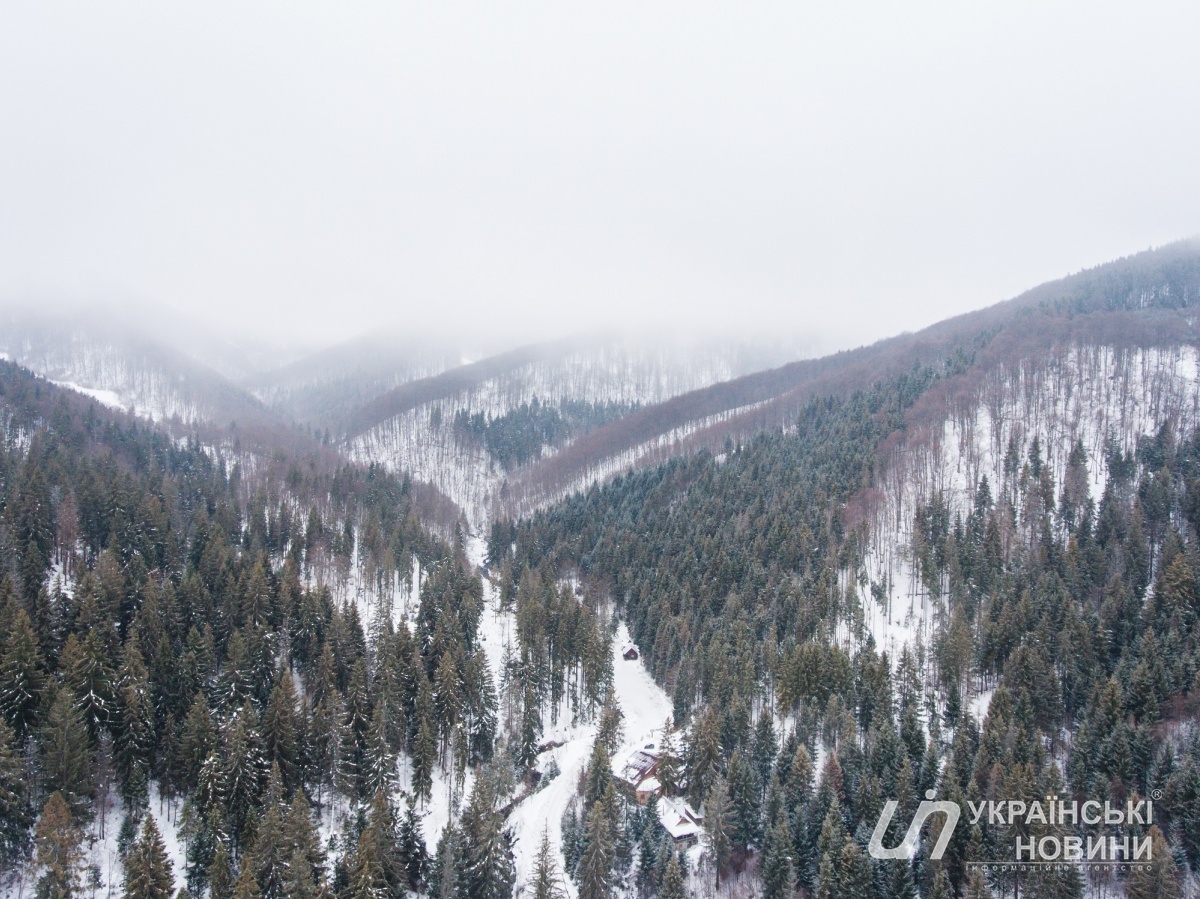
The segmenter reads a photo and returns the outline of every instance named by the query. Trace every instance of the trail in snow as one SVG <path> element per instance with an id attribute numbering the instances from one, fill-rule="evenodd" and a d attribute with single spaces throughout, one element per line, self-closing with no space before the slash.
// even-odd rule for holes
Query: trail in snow
<path id="1" fill-rule="evenodd" d="M 557 742 L 563 744 L 540 754 L 537 766 L 544 773 L 554 761 L 561 772 L 540 789 L 517 804 L 507 819 L 515 837 L 514 853 L 518 888 L 531 880 L 544 829 L 556 854 L 560 872 L 566 868 L 562 848 L 561 819 L 576 790 L 579 779 L 588 762 L 596 732 L 596 723 L 573 724 L 568 713 L 560 716 L 556 725 L 547 725 L 542 737 L 542 743 Z M 673 708 L 670 698 L 653 680 L 640 660 L 625 661 L 620 649 L 629 642 L 628 630 L 622 621 L 613 641 L 614 689 L 623 714 L 623 743 L 613 760 L 622 760 L 635 748 L 651 741 L 657 742 Z M 480 642 L 487 656 L 498 686 L 507 645 L 516 650 L 515 623 L 513 614 L 501 614 L 498 609 L 498 592 L 484 579 L 485 612 L 480 624 Z M 477 536 L 468 539 L 468 556 L 474 565 L 481 565 L 485 554 L 484 541 Z M 572 899 L 577 896 L 577 889 L 569 878 L 564 878 L 564 886 Z"/>

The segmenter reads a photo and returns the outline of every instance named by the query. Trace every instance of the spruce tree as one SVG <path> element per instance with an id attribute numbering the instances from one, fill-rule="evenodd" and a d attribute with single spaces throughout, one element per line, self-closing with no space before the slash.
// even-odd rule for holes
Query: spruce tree
<path id="1" fill-rule="evenodd" d="M 235 882 L 232 866 L 228 850 L 224 841 L 218 841 L 212 860 L 207 870 L 207 877 L 209 888 L 209 899 L 232 899 L 234 890 Z"/>
<path id="2" fill-rule="evenodd" d="M 289 794 L 299 784 L 299 748 L 297 742 L 296 700 L 291 671 L 285 667 L 281 669 L 263 714 L 262 728 L 267 761 L 279 765 L 285 789 Z"/>
<path id="3" fill-rule="evenodd" d="M 233 890 L 232 899 L 262 899 L 257 882 L 250 865 L 243 864 L 241 868 Z"/>
<path id="4" fill-rule="evenodd" d="M 724 779 L 719 779 L 713 786 L 705 803 L 705 837 L 709 852 L 714 864 L 716 879 L 716 888 L 720 887 L 722 873 L 727 870 L 731 860 L 733 848 L 732 837 L 733 824 L 728 793 Z"/>
<path id="5" fill-rule="evenodd" d="M 580 860 L 578 878 L 580 899 L 609 899 L 612 887 L 612 873 L 615 856 L 616 837 L 611 828 L 608 812 L 603 802 L 594 802 L 588 815 L 584 838 L 584 851 Z"/>
<path id="6" fill-rule="evenodd" d="M 1160 829 L 1155 825 L 1148 830 L 1151 841 L 1151 857 L 1148 864 L 1136 866 L 1127 881 L 1127 894 L 1130 899 L 1179 899 L 1182 895 L 1181 879 L 1170 850 Z"/>
<path id="7" fill-rule="evenodd" d="M 513 854 L 513 838 L 505 823 L 503 816 L 495 808 L 495 788 L 486 773 L 478 778 L 462 820 L 464 861 L 462 883 L 471 899 L 509 899 L 514 885 L 515 873 Z"/>
<path id="8" fill-rule="evenodd" d="M 59 791 L 51 794 L 40 816 L 35 835 L 36 856 L 35 864 L 42 872 L 37 883 L 37 894 L 40 899 L 72 899 L 79 894 L 83 834 L 77 825 L 68 803 Z"/>
<path id="9" fill-rule="evenodd" d="M 67 687 L 59 688 L 42 731 L 41 739 L 43 780 L 47 791 L 61 793 L 76 814 L 82 811 L 92 794 L 92 761 L 87 731 L 79 712 L 75 696 Z"/>
<path id="10" fill-rule="evenodd" d="M 796 883 L 791 851 L 791 839 L 786 826 L 786 821 L 781 817 L 778 822 L 769 828 L 760 858 L 760 870 L 763 883 L 763 899 L 786 899 L 794 894 Z"/>
<path id="11" fill-rule="evenodd" d="M 7 630 L 0 637 L 0 713 L 13 729 L 18 739 L 24 739 L 36 725 L 38 704 L 41 699 L 44 678 L 37 640 L 25 609 L 12 607 L 10 598 L 10 614 L 1 617 L 6 619 Z"/>
<path id="12" fill-rule="evenodd" d="M 25 853 L 29 843 L 29 829 L 33 823 L 33 811 L 28 795 L 28 788 L 22 761 L 14 745 L 15 734 L 5 720 L 0 718 L 0 866 L 8 866 Z"/>
<path id="13" fill-rule="evenodd" d="M 838 899 L 875 899 L 875 886 L 873 874 L 867 856 L 853 839 L 847 839 L 842 848 L 838 862 L 839 874 L 839 885 Z"/>
<path id="14" fill-rule="evenodd" d="M 140 835 L 131 848 L 125 860 L 125 899 L 174 899 L 174 881 L 171 862 L 167 855 L 165 846 L 152 815 L 146 813 Z"/>
<path id="15" fill-rule="evenodd" d="M 145 803 L 155 741 L 153 715 L 149 697 L 149 686 L 144 677 L 125 684 L 120 691 L 114 743 L 118 772 L 121 779 L 123 796 L 130 807 L 141 808 Z"/>
<path id="16" fill-rule="evenodd" d="M 555 853 L 549 839 L 548 829 L 544 826 L 541 842 L 535 862 L 532 880 L 527 891 L 530 895 L 530 899 L 564 899 L 566 894 L 561 882 L 555 857 Z"/>
<path id="17" fill-rule="evenodd" d="M 659 899 L 686 899 L 684 880 L 677 853 L 672 853 L 665 870 L 659 889 Z"/>
<path id="18" fill-rule="evenodd" d="M 429 858 L 422 833 L 420 821 L 415 809 L 413 799 L 409 796 L 406 812 L 398 830 L 397 847 L 398 859 L 409 889 L 415 892 L 422 892 L 426 886 L 429 870 Z"/>
<path id="19" fill-rule="evenodd" d="M 732 827 L 731 834 L 735 849 L 743 852 L 751 845 L 758 845 L 761 839 L 761 812 L 760 791 L 755 774 L 749 763 L 741 756 L 740 752 L 735 751 L 729 765 L 728 787 L 730 802 Z"/>

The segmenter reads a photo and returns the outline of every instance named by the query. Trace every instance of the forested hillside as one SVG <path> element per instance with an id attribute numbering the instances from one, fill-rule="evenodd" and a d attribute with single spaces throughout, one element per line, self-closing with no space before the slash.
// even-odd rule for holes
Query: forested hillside
<path id="1" fill-rule="evenodd" d="M 494 524 L 488 553 L 506 581 L 574 576 L 613 598 L 656 679 L 672 694 L 681 744 L 661 794 L 683 796 L 705 813 L 703 849 L 691 856 L 694 889 L 756 890 L 773 899 L 803 891 L 819 897 L 1185 895 L 1200 865 L 1200 632 L 1198 370 L 1191 308 L 1196 259 L 1175 257 L 1163 270 L 1153 256 L 1084 278 L 1037 291 L 1035 303 L 980 317 L 987 326 L 942 356 L 857 388 L 851 380 L 789 412 L 783 425 L 611 480 L 524 519 Z M 1114 805 L 1156 798 L 1153 821 L 1111 827 L 983 819 L 960 823 L 943 858 L 930 860 L 941 823 L 928 823 L 914 863 L 871 860 L 866 846 L 887 799 L 900 803 L 884 843 L 895 846 L 926 792 L 960 803 L 1055 796 Z M 1153 863 L 1129 868 L 1071 865 L 988 871 L 982 863 L 1012 860 L 1015 839 L 1099 835 L 1153 842 Z M 618 855 L 606 875 L 636 883 L 642 895 L 674 895 L 659 855 L 638 856 L 625 876 Z M 567 868 L 584 896 L 602 895 L 609 886 L 588 863 L 591 829 Z M 584 821 L 605 807 L 591 786 L 582 795 Z"/>
<path id="2" fill-rule="evenodd" d="M 416 517 L 408 484 L 377 467 L 321 466 L 317 457 L 229 460 L 209 446 L 166 438 L 135 418 L 117 415 L 8 363 L 0 363 L 2 525 L 5 566 L 0 579 L 0 835 L 5 890 L 60 896 L 149 888 L 172 896 L 171 882 L 197 896 L 311 896 L 423 887 L 430 868 L 420 813 L 438 788 L 461 791 L 464 777 L 492 758 L 497 724 L 496 690 L 477 642 L 481 585 L 456 548 L 431 535 Z M 467 869 L 482 851 L 496 852 L 504 836 L 487 788 L 473 791 L 472 839 L 463 847 L 463 877 L 512 879 L 499 852 L 492 870 Z M 393 792 L 403 772 L 409 803 Z"/>
<path id="3" fill-rule="evenodd" d="M 445 348 L 355 360 L 351 350 L 258 376 L 259 399 L 221 379 L 251 422 L 114 410 L 5 359 L 0 375 L 0 896 L 250 899 L 424 897 L 442 899 L 683 899 L 688 896 L 778 899 L 1193 896 L 1200 885 L 1200 339 L 1200 248 L 1180 243 L 1042 286 L 1018 299 L 869 347 L 746 375 L 731 344 L 656 352 L 621 344 L 543 345 L 458 366 Z M 1154 812 L 1088 821 L 970 813 L 988 803 L 1050 799 Z M 895 847 L 924 800 L 953 801 L 964 812 L 941 855 L 942 817 L 925 821 L 912 860 L 871 854 L 878 820 L 883 847 Z M 1100 846 L 1092 862 L 1012 866 L 1017 844 L 1063 846 Z M 363 425 L 343 442 L 333 412 Z"/>

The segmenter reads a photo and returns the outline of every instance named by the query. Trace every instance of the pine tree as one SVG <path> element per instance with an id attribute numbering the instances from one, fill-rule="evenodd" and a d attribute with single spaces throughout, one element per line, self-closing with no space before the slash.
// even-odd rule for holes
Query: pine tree
<path id="1" fill-rule="evenodd" d="M 968 877 L 966 895 L 966 899 L 993 899 L 993 894 L 985 879 L 983 872 L 978 868 L 973 868 Z"/>
<path id="2" fill-rule="evenodd" d="M 683 875 L 677 854 L 672 852 L 659 888 L 659 899 L 686 899 Z"/>
<path id="3" fill-rule="evenodd" d="M 141 808 L 145 803 L 155 739 L 154 732 L 153 712 L 149 701 L 149 685 L 143 677 L 125 684 L 120 691 L 114 743 L 118 772 L 121 779 L 123 796 L 130 807 Z"/>
<path id="4" fill-rule="evenodd" d="M 460 886 L 458 874 L 461 864 L 461 834 L 451 821 L 443 830 L 439 838 L 435 858 L 430 870 L 428 895 L 433 899 L 456 899 L 460 894 Z"/>
<path id="5" fill-rule="evenodd" d="M 917 892 L 910 864 L 903 860 L 892 860 L 887 863 L 886 878 L 886 888 L 883 894 L 890 899 L 917 899 Z"/>
<path id="6" fill-rule="evenodd" d="M 285 844 L 291 852 L 288 866 L 294 882 L 310 883 L 315 887 L 322 877 L 325 857 L 319 843 L 319 837 L 309 803 L 302 789 L 297 789 L 288 810 L 285 825 Z M 300 870 L 294 870 L 297 863 L 302 863 Z M 291 895 L 286 888 L 285 895 Z"/>
<path id="7" fill-rule="evenodd" d="M 437 749 L 435 731 L 429 720 L 422 715 L 413 748 L 413 772 L 412 777 L 413 789 L 419 801 L 426 802 L 431 798 L 433 768 L 436 761 Z"/>
<path id="8" fill-rule="evenodd" d="M 254 876 L 250 865 L 242 865 L 233 890 L 232 899 L 262 899 L 257 882 Z"/>
<path id="9" fill-rule="evenodd" d="M 708 709 L 694 728 L 688 746 L 686 762 L 686 775 L 688 795 L 695 802 L 702 802 L 720 771 L 721 752 L 719 731 L 716 716 L 712 709 Z"/>
<path id="10" fill-rule="evenodd" d="M 58 691 L 42 731 L 42 765 L 45 788 L 51 792 L 59 792 L 77 814 L 83 809 L 92 792 L 92 762 L 87 731 L 78 710 L 76 699 L 69 689 L 64 687 Z"/>
<path id="11" fill-rule="evenodd" d="M 229 729 L 224 748 L 223 782 L 226 803 L 234 836 L 240 840 L 244 828 L 252 813 L 257 806 L 268 771 L 256 714 L 252 706 L 248 703 L 241 708 Z"/>
<path id="12" fill-rule="evenodd" d="M 416 812 L 413 800 L 409 796 L 406 813 L 399 826 L 397 845 L 398 859 L 405 876 L 405 880 L 409 888 L 415 892 L 422 892 L 425 887 L 429 871 L 429 859 L 421 829 L 420 820 Z"/>
<path id="13" fill-rule="evenodd" d="M 537 759 L 539 742 L 542 726 L 539 701 L 531 678 L 524 679 L 521 729 L 517 749 L 517 764 L 526 769 L 532 768 Z"/>
<path id="14" fill-rule="evenodd" d="M 252 850 L 242 863 L 251 867 L 263 899 L 282 899 L 285 871 L 291 855 L 285 840 L 283 823 L 278 805 L 271 794 L 280 790 L 278 785 L 274 790 L 268 788 L 268 797 L 258 825 Z M 273 765 L 273 780 L 280 779 L 278 765 Z"/>
<path id="15" fill-rule="evenodd" d="M 731 835 L 735 849 L 743 852 L 751 845 L 757 845 L 761 838 L 761 812 L 760 791 L 755 774 L 746 760 L 736 750 L 729 764 L 728 786 L 731 814 Z"/>
<path id="16" fill-rule="evenodd" d="M 1179 899 L 1182 895 L 1179 874 L 1170 850 L 1159 828 L 1155 825 L 1150 828 L 1149 835 L 1151 842 L 1151 858 L 1148 865 L 1135 866 L 1127 881 L 1127 894 L 1130 899 Z"/>
<path id="17" fill-rule="evenodd" d="M 183 782 L 187 784 L 194 784 L 198 782 L 201 770 L 207 758 L 217 747 L 218 734 L 208 704 L 204 691 L 197 691 L 183 724 L 177 748 L 177 766 Z"/>
<path id="18" fill-rule="evenodd" d="M 35 864 L 42 872 L 37 885 L 38 899 L 72 899 L 78 894 L 82 853 L 83 834 L 77 826 L 69 805 L 61 793 L 56 791 L 49 798 L 39 819 L 35 835 L 36 855 Z"/>
<path id="19" fill-rule="evenodd" d="M 758 719 L 756 726 L 751 761 L 754 770 L 760 785 L 766 785 L 770 778 L 771 770 L 778 752 L 778 742 L 774 727 L 773 716 L 769 708 L 764 708 Z"/>
<path id="20" fill-rule="evenodd" d="M 389 741 L 389 720 L 387 703 L 381 699 L 376 703 L 367 737 L 364 755 L 364 786 L 372 795 L 378 791 L 390 796 L 395 784 L 396 764 Z"/>
<path id="21" fill-rule="evenodd" d="M 847 839 L 842 849 L 838 862 L 840 890 L 837 894 L 838 899 L 875 899 L 875 887 L 873 875 L 868 859 L 855 840 Z"/>
<path id="22" fill-rule="evenodd" d="M 494 808 L 495 788 L 486 775 L 478 779 L 462 821 L 464 864 L 462 884 L 471 899 L 510 899 L 515 881 L 515 872 L 511 832 L 507 829 L 503 816 Z"/>
<path id="23" fill-rule="evenodd" d="M 73 633 L 68 636 L 59 659 L 59 666 L 63 673 L 63 683 L 70 688 L 79 699 L 81 712 L 94 746 L 102 729 L 109 724 L 115 700 L 114 691 L 115 676 L 102 643 L 95 628 L 90 628 L 82 641 Z"/>
<path id="24" fill-rule="evenodd" d="M 731 811 L 727 788 L 724 779 L 719 779 L 713 786 L 705 803 L 705 837 L 710 855 L 713 860 L 716 876 L 716 885 L 719 890 L 722 874 L 729 866 L 733 852 Z"/>
<path id="25" fill-rule="evenodd" d="M 17 753 L 14 744 L 15 734 L 4 720 L 0 718 L 0 866 L 7 866 L 25 853 L 29 842 L 29 829 L 33 823 L 33 810 L 27 794 L 28 790 L 21 757 Z"/>
<path id="26" fill-rule="evenodd" d="M 564 899 L 565 894 L 558 871 L 554 850 L 550 843 L 548 829 L 544 826 L 540 847 L 536 858 L 532 880 L 528 891 L 531 895 L 529 899 Z"/>
<path id="27" fill-rule="evenodd" d="M 667 719 L 663 727 L 659 750 L 659 761 L 656 775 L 661 785 L 663 797 L 671 797 L 679 794 L 681 787 L 680 761 L 671 719 Z"/>
<path id="28" fill-rule="evenodd" d="M 235 882 L 228 850 L 224 841 L 218 841 L 212 861 L 208 867 L 207 876 L 209 887 L 209 899 L 232 899 L 234 891 Z"/>
<path id="29" fill-rule="evenodd" d="M 174 899 L 174 881 L 171 862 L 167 855 L 165 846 L 152 815 L 146 814 L 140 836 L 130 849 L 125 861 L 125 899 Z"/>
<path id="30" fill-rule="evenodd" d="M 299 784 L 299 772 L 296 711 L 296 701 L 291 672 L 286 667 L 281 669 L 263 714 L 262 728 L 267 761 L 279 765 L 285 789 L 289 794 Z"/>
<path id="31" fill-rule="evenodd" d="M 589 807 L 602 799 L 610 787 L 612 780 L 611 759 L 603 742 L 598 739 L 593 742 L 592 752 L 588 764 L 584 794 L 585 805 Z"/>
<path id="32" fill-rule="evenodd" d="M 44 678 L 37 640 L 25 609 L 15 608 L 8 615 L 0 616 L 0 620 L 6 619 L 6 632 L 0 635 L 0 709 L 0 713 L 13 729 L 20 740 L 30 733 L 36 724 L 37 709 L 42 693 Z"/>
<path id="33" fill-rule="evenodd" d="M 763 899 L 785 899 L 795 893 L 795 876 L 791 854 L 791 838 L 788 832 L 785 819 L 781 817 L 779 821 L 768 830 L 760 860 L 760 868 L 763 885 Z"/>
<path id="34" fill-rule="evenodd" d="M 584 841 L 585 847 L 580 861 L 578 878 L 580 899 L 610 899 L 612 885 L 612 871 L 615 858 L 615 836 L 612 832 L 608 812 L 601 800 L 593 804 L 587 818 Z"/>

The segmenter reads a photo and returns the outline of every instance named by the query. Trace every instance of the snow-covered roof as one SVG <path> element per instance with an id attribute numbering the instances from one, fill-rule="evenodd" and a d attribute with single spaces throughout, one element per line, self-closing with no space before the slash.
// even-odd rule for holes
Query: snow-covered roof
<path id="1" fill-rule="evenodd" d="M 658 761 L 658 752 L 652 749 L 637 749 L 630 754 L 624 763 L 619 773 L 620 778 L 632 785 L 637 786 L 652 770 Z"/>
<path id="2" fill-rule="evenodd" d="M 637 786 L 638 792 L 651 792 L 658 793 L 661 789 L 661 783 L 657 777 L 651 776 L 641 781 Z"/>
<path id="3" fill-rule="evenodd" d="M 674 840 L 679 840 L 698 836 L 702 829 L 696 820 L 698 815 L 685 800 L 677 797 L 661 799 L 658 804 L 658 814 L 663 827 Z"/>

